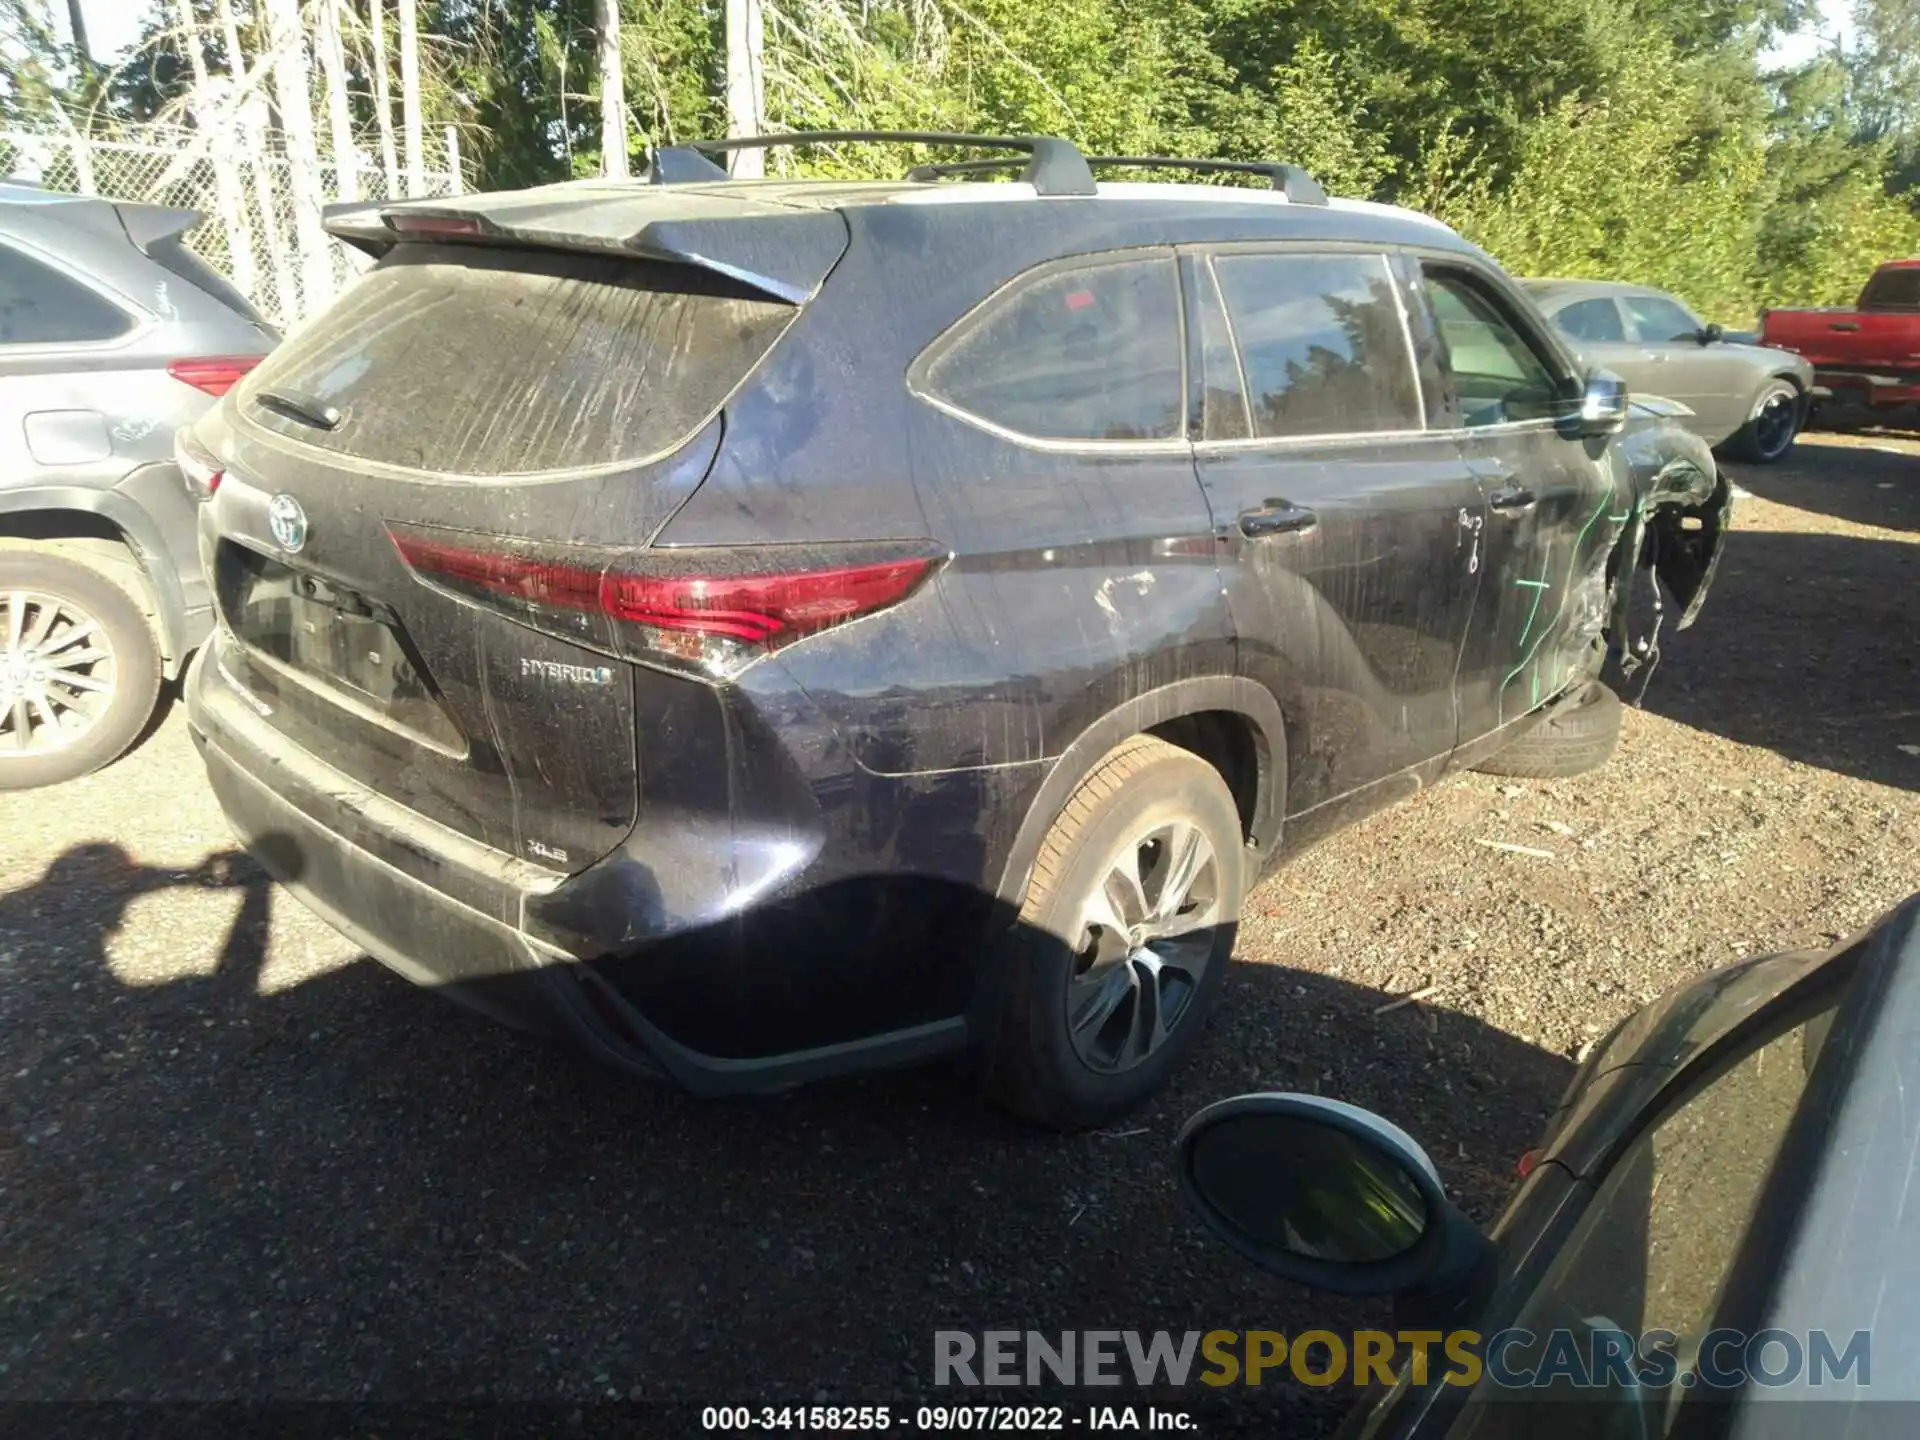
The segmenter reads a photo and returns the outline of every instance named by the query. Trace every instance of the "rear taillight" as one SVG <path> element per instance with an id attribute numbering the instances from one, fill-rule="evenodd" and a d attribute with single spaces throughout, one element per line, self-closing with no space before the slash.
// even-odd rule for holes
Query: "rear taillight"
<path id="1" fill-rule="evenodd" d="M 182 428 L 175 433 L 174 458 L 188 491 L 197 500 L 206 500 L 216 492 L 223 477 L 223 471 L 218 460 L 192 437 L 190 428 Z"/>
<path id="2" fill-rule="evenodd" d="M 830 562 L 817 547 L 808 547 L 805 563 L 783 547 L 735 549 L 669 549 L 616 555 L 391 524 L 388 531 L 405 563 L 426 583 L 495 608 L 541 630 L 639 663 L 657 663 L 723 677 L 736 674 L 759 657 L 820 631 L 878 612 L 906 599 L 943 557 L 923 545 L 882 543 L 836 546 Z"/>
<path id="3" fill-rule="evenodd" d="M 470 217 L 406 213 L 384 215 L 384 224 L 396 233 L 427 238 L 442 238 L 460 236 L 476 236 L 482 234 L 482 226 L 477 219 Z"/>
<path id="4" fill-rule="evenodd" d="M 175 360 L 166 365 L 167 372 L 172 378 L 212 396 L 223 396 L 264 358 L 257 355 L 238 355 L 189 358 Z"/>

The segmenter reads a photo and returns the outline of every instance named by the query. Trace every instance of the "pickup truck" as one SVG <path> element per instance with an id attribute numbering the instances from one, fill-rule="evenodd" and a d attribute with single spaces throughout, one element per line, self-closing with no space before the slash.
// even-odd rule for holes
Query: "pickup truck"
<path id="1" fill-rule="evenodd" d="M 1765 310 L 1761 318 L 1761 344 L 1799 353 L 1815 366 L 1816 396 L 1878 408 L 1920 404 L 1920 257 L 1883 263 L 1868 280 L 1854 308 Z"/>

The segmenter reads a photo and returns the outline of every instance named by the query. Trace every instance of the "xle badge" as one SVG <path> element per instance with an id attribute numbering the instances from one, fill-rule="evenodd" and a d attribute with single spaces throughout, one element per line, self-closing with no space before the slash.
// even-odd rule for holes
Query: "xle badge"
<path id="1" fill-rule="evenodd" d="M 523 657 L 520 662 L 522 675 L 578 685 L 607 686 L 614 675 L 610 668 L 602 666 L 582 666 Z"/>

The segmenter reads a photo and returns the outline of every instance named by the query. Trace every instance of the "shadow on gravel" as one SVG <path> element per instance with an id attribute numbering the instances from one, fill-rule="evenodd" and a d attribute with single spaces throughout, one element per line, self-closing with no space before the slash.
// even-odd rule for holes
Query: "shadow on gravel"
<path id="1" fill-rule="evenodd" d="M 956 1066 L 813 1087 L 774 1099 L 701 1103 L 479 1020 L 363 961 L 276 994 L 259 994 L 269 905 L 291 903 L 236 853 L 187 873 L 142 868 L 111 844 L 67 851 L 35 885 L 0 897 L 0 1050 L 6 1057 L 0 1176 L 0 1399 L 121 1398 L 541 1399 L 913 1403 L 964 1398 L 932 1388 L 933 1332 L 941 1328 L 1339 1329 L 1384 1322 L 1385 1305 L 1315 1297 L 1255 1272 L 1203 1235 L 1178 1204 L 1169 1160 L 1178 1125 L 1202 1103 L 1257 1087 L 1316 1090 L 1376 1108 L 1420 1137 L 1469 1211 L 1490 1220 L 1572 1067 L 1471 1018 L 1414 1004 L 1380 1015 L 1381 995 L 1312 973 L 1236 964 L 1203 1044 L 1166 1093 L 1110 1132 L 1039 1135 L 985 1110 Z M 116 979 L 109 950 L 128 903 L 170 886 L 239 886 L 238 918 L 229 931 L 182 937 L 209 955 L 204 975 L 139 989 Z M 1343 1413 L 1351 1393 L 1271 1384 L 1219 1394 L 1197 1385 L 1170 1399 L 1217 1433 L 1320 1435 Z M 1059 1399 L 1120 1401 L 1145 1397 L 1109 1391 Z"/>
<path id="2" fill-rule="evenodd" d="M 1702 615 L 1690 631 L 1664 639 L 1664 657 L 1643 700 L 1646 709 L 1682 723 L 1846 775 L 1908 789 L 1920 789 L 1920 567 L 1920 544 L 1811 533 L 1746 532 L 1735 529 Z"/>
<path id="3" fill-rule="evenodd" d="M 1739 466 L 1732 471 L 1736 484 L 1765 499 L 1805 511 L 1870 526 L 1920 532 L 1920 455 L 1890 443 L 1874 445 L 1878 432 L 1862 435 L 1863 444 L 1842 446 L 1805 443 L 1781 467 Z M 1910 441 L 1913 435 L 1896 437 Z"/>

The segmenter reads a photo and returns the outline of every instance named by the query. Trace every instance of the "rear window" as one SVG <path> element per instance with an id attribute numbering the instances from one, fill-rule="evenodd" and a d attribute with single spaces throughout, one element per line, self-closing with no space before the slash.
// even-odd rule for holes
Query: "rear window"
<path id="1" fill-rule="evenodd" d="M 149 258 L 252 323 L 264 326 L 264 319 L 240 291 L 185 246 L 177 233 L 152 242 L 144 249 Z"/>
<path id="2" fill-rule="evenodd" d="M 725 280 L 688 267 L 594 255 L 402 244 L 330 309 L 275 350 L 242 387 L 239 404 L 251 421 L 301 442 L 359 459 L 434 473 L 492 477 L 628 464 L 669 451 L 701 425 L 770 348 L 797 309 L 742 293 Z M 334 408 L 341 416 L 332 430 L 309 426 L 254 402 L 267 392 L 293 397 L 299 409 Z"/>
<path id="3" fill-rule="evenodd" d="M 1908 311 L 1920 310 L 1920 268 L 1898 268 L 1881 271 L 1871 279 L 1862 297 L 1862 308 Z"/>
<path id="4" fill-rule="evenodd" d="M 928 394 L 980 419 L 1024 436 L 1070 441 L 1167 439 L 1179 435 L 1185 414 L 1178 272 L 1170 253 L 1076 264 L 1035 273 L 1000 291 L 934 345 L 916 368 L 915 381 Z"/>

